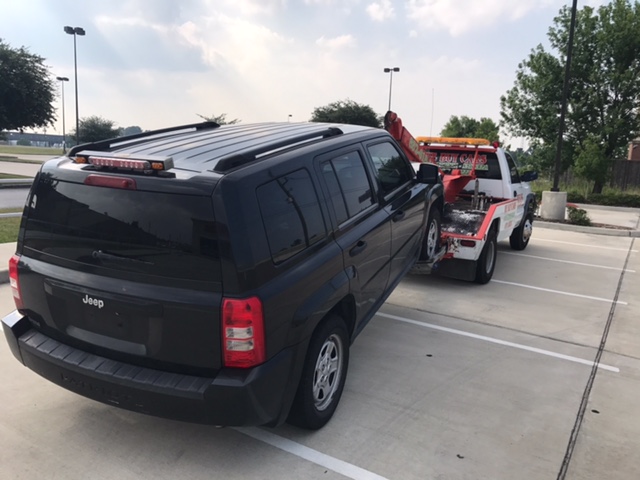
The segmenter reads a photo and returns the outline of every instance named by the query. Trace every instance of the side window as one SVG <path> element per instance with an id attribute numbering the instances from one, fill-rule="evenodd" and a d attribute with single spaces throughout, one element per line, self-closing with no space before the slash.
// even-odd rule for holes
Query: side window
<path id="1" fill-rule="evenodd" d="M 368 150 L 372 158 L 373 162 L 383 195 L 387 195 L 394 190 L 409 181 L 413 178 L 413 174 L 406 162 L 401 156 L 395 147 L 388 142 L 378 144 L 369 146 Z"/>
<path id="2" fill-rule="evenodd" d="M 511 182 L 512 184 L 519 183 L 521 182 L 519 176 L 516 165 L 512 158 L 509 154 L 505 152 L 506 157 L 508 166 L 510 172 Z"/>
<path id="3" fill-rule="evenodd" d="M 358 152 L 350 152 L 350 153 L 336 157 L 321 164 L 321 169 L 329 190 L 331 200 L 339 224 L 359 213 L 374 204 L 372 189 L 361 157 Z"/>
<path id="4" fill-rule="evenodd" d="M 286 260 L 325 237 L 326 231 L 317 195 L 308 172 L 302 169 L 287 174 L 259 187 L 256 192 L 272 258 L 275 263 L 280 263 Z"/>

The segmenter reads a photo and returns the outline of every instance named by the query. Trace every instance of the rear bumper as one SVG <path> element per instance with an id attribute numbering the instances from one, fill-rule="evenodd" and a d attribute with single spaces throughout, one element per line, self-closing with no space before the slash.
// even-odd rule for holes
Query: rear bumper
<path id="1" fill-rule="evenodd" d="M 297 351 L 293 349 L 284 350 L 264 364 L 252 369 L 223 369 L 213 378 L 191 376 L 145 368 L 112 360 L 85 352 L 59 342 L 32 329 L 28 318 L 15 311 L 2 319 L 2 326 L 11 350 L 15 357 L 32 370 L 48 380 L 73 392 L 104 403 L 133 411 L 176 420 L 225 426 L 276 425 L 285 420 L 297 386 L 295 367 Z"/>

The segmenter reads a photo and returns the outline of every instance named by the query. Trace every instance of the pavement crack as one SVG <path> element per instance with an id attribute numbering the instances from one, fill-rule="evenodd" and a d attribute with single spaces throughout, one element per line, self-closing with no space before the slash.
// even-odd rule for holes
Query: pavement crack
<path id="1" fill-rule="evenodd" d="M 567 447 L 557 478 L 557 480 L 565 480 L 575 447 L 581 428 L 590 394 L 595 380 L 602 355 L 605 350 L 605 346 L 616 309 L 618 297 L 619 297 L 626 270 L 628 265 L 635 241 L 635 239 L 632 239 L 618 283 L 601 339 L 599 347 L 595 357 L 593 366 L 587 381 L 581 400 L 574 425 L 572 429 Z"/>

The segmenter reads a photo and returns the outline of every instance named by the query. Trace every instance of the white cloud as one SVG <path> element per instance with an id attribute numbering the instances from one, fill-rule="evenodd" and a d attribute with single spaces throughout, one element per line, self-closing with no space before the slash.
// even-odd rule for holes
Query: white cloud
<path id="1" fill-rule="evenodd" d="M 522 18 L 533 10 L 546 8 L 555 5 L 559 7 L 564 3 L 558 0 L 485 0 L 481 1 L 473 0 L 410 0 L 406 3 L 407 17 L 426 29 L 434 28 L 446 30 L 453 36 L 458 36 L 482 28 L 498 24 L 502 21 L 510 21 Z"/>
<path id="2" fill-rule="evenodd" d="M 337 49 L 345 47 L 350 47 L 355 46 L 355 38 L 351 35 L 343 35 L 333 38 L 326 38 L 323 36 L 316 40 L 316 45 L 323 47 L 334 49 Z"/>
<path id="3" fill-rule="evenodd" d="M 370 17 L 375 21 L 382 22 L 395 16 L 394 9 L 392 4 L 390 0 L 380 0 L 379 2 L 371 4 L 367 6 L 366 10 Z"/>
<path id="4" fill-rule="evenodd" d="M 286 0 L 223 0 L 224 10 L 229 11 L 234 11 L 242 15 L 250 15 L 271 14 L 282 8 L 286 5 Z M 206 5 L 211 9 L 215 9 L 220 7 L 220 0 L 209 0 Z"/>

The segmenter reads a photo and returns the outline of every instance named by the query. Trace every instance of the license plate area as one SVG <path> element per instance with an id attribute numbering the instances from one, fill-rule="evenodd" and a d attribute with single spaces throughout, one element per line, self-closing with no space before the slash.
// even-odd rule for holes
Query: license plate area
<path id="1" fill-rule="evenodd" d="M 131 298 L 123 295 L 101 292 L 84 287 L 50 279 L 45 279 L 44 288 L 52 318 L 57 329 L 83 341 L 116 350 L 139 354 L 151 354 L 160 348 L 163 307 L 158 303 Z"/>

